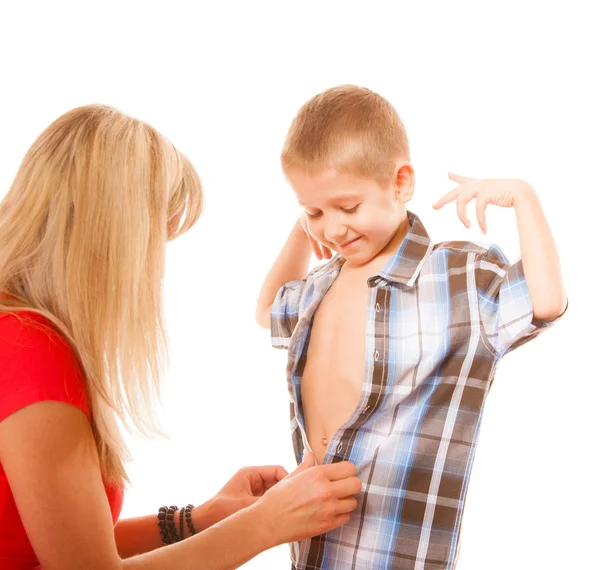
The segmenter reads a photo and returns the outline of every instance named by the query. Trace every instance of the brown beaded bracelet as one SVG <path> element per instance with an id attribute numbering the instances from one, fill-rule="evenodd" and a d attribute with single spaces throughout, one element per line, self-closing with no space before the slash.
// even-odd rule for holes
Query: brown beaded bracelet
<path id="1" fill-rule="evenodd" d="M 195 506 L 191 504 L 188 504 L 185 508 L 185 516 L 187 525 L 190 532 L 190 535 L 195 535 L 197 532 L 193 524 L 192 517 L 192 510 Z"/>
<path id="2" fill-rule="evenodd" d="M 163 545 L 167 545 L 171 544 L 170 535 L 166 523 L 166 516 L 168 510 L 166 506 L 161 506 L 157 515 L 159 531 L 162 539 Z"/>
<path id="3" fill-rule="evenodd" d="M 160 507 L 158 514 L 158 524 L 160 533 L 163 541 L 163 545 L 168 545 L 183 540 L 183 534 L 180 538 L 175 527 L 174 520 L 174 514 L 178 507 L 174 505 L 168 507 L 164 506 Z"/>
<path id="4" fill-rule="evenodd" d="M 179 542 L 180 540 L 174 521 L 174 515 L 178 508 L 175 504 L 169 507 L 167 512 L 166 521 L 167 527 L 170 533 L 171 537 L 171 542 L 174 543 Z"/>
<path id="5" fill-rule="evenodd" d="M 180 540 L 183 540 L 185 536 L 184 531 L 184 515 L 185 509 L 181 507 L 179 514 L 179 524 Z"/>

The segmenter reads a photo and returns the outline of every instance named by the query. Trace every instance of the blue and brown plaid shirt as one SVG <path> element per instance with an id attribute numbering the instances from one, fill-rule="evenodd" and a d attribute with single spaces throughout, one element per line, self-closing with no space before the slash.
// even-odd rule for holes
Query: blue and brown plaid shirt
<path id="1" fill-rule="evenodd" d="M 347 524 L 328 533 L 290 545 L 294 570 L 372 570 L 376 569 L 421 570 L 450 570 L 455 568 L 464 502 L 479 431 L 483 407 L 501 356 L 534 337 L 552 323 L 533 321 L 532 307 L 521 263 L 510 264 L 497 246 L 487 248 L 467 242 L 446 242 L 433 245 L 418 217 L 409 212 L 410 231 L 397 251 L 379 274 L 369 279 L 365 374 L 359 406 L 329 441 L 324 464 L 347 460 L 356 465 L 357 475 L 364 483 L 357 507 Z M 290 399 L 292 438 L 297 462 L 308 448 L 300 390 L 313 316 L 345 261 L 338 256 L 309 273 L 306 279 L 288 283 L 281 288 L 271 310 L 272 346 L 288 349 L 287 377 Z"/>

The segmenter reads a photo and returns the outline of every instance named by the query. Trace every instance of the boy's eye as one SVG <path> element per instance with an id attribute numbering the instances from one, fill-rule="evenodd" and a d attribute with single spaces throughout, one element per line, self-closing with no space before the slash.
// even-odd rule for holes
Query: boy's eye
<path id="1" fill-rule="evenodd" d="M 311 218 L 315 218 L 319 217 L 322 213 L 323 212 L 319 212 L 321 211 L 313 213 L 306 211 L 305 210 L 306 215 Z"/>
<path id="2" fill-rule="evenodd" d="M 351 208 L 342 208 L 343 211 L 347 213 L 353 213 L 357 211 L 360 205 L 361 204 L 357 204 L 357 205 Z"/>

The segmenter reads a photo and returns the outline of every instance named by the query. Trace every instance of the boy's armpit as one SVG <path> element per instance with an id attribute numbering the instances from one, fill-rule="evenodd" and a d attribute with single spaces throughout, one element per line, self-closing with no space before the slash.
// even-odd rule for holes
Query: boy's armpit
<path id="1" fill-rule="evenodd" d="M 554 324 L 560 317 L 547 321 L 534 320 L 533 308 L 521 260 L 511 265 L 498 246 L 492 246 L 488 252 L 478 257 L 475 266 L 480 316 L 484 334 L 496 353 L 501 356 L 529 341 Z"/>

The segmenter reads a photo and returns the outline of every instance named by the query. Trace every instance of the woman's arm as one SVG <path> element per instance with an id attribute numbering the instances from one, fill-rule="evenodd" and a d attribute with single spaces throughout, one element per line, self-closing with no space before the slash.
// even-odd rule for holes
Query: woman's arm
<path id="1" fill-rule="evenodd" d="M 244 509 L 211 527 L 205 531 L 176 544 L 156 550 L 150 553 L 128 559 L 123 562 L 123 570 L 142 570 L 175 568 L 179 570 L 227 570 L 237 568 L 263 551 L 276 545 L 274 534 L 270 536 L 266 526 L 262 524 L 260 510 L 258 505 Z"/>
<path id="2" fill-rule="evenodd" d="M 119 555 L 124 559 L 140 554 L 146 553 L 163 546 L 157 523 L 157 515 L 151 515 L 119 520 L 115 528 L 115 538 Z M 226 517 L 226 513 L 221 513 L 217 503 L 214 498 L 193 509 L 192 518 L 195 529 L 199 532 L 206 529 Z M 186 524 L 184 531 L 186 538 L 190 535 Z M 179 522 L 179 511 L 176 511 L 174 520 Z"/>
<path id="3" fill-rule="evenodd" d="M 197 532 L 201 532 L 242 509 L 251 506 L 262 497 L 273 487 L 285 479 L 289 475 L 285 469 L 278 465 L 264 465 L 262 466 L 249 466 L 240 468 L 212 498 L 203 504 L 191 510 L 193 525 Z M 158 539 L 157 524 L 157 516 L 153 515 L 119 521 L 115 530 L 115 536 L 119 553 L 123 559 L 147 552 L 162 546 L 162 542 Z M 188 538 L 191 534 L 184 523 L 184 538 Z M 179 521 L 180 509 L 173 514 L 175 522 Z"/>
<path id="4" fill-rule="evenodd" d="M 123 562 L 118 555 L 110 510 L 100 472 L 98 459 L 90 425 L 84 413 L 71 405 L 58 402 L 40 402 L 19 410 L 0 423 L 0 457 L 30 541 L 44 570 L 61 569 L 118 570 L 125 568 L 165 569 L 167 563 L 175 568 L 234 568 L 274 544 L 268 536 L 263 536 L 258 520 L 260 509 L 229 518 L 211 532 L 207 531 L 185 541 Z M 152 532 L 144 532 L 144 547 L 160 547 L 158 530 L 155 522 Z M 150 517 L 146 517 L 138 525 L 139 530 L 150 530 Z"/>
<path id="5" fill-rule="evenodd" d="M 0 423 L 0 458 L 27 534 L 43 570 L 84 568 L 114 570 L 121 569 L 121 564 L 115 544 L 112 518 L 101 475 L 98 456 L 89 421 L 83 411 L 64 402 L 42 401 L 23 408 L 9 416 Z"/>
<path id="6" fill-rule="evenodd" d="M 360 481 L 354 476 L 354 467 L 347 462 L 315 467 L 313 459 L 302 464 L 296 471 L 272 488 L 257 502 L 185 541 L 124 560 L 119 557 L 110 510 L 101 476 L 98 457 L 89 422 L 81 410 L 65 403 L 45 401 L 23 408 L 0 422 L 0 458 L 30 541 L 43 570 L 118 570 L 143 568 L 149 570 L 166 568 L 227 570 L 236 568 L 262 551 L 278 544 L 322 533 L 344 524 L 356 506 L 356 500 L 350 496 L 360 491 Z"/>

